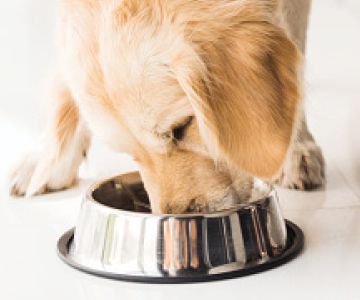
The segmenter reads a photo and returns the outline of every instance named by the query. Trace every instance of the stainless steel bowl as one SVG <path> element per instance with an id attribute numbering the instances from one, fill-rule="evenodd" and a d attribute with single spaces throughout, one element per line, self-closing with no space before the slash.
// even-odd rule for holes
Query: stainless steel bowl
<path id="1" fill-rule="evenodd" d="M 276 192 L 264 183 L 257 181 L 254 185 L 251 198 L 248 203 L 216 213 L 175 215 L 154 215 L 150 213 L 148 198 L 138 173 L 130 173 L 107 180 L 93 186 L 85 195 L 76 227 L 63 235 L 58 242 L 58 253 L 65 262 L 74 267 L 86 272 L 106 277 L 133 281 L 167 283 L 205 281 L 246 275 L 272 268 L 288 261 L 297 255 L 303 247 L 303 234 L 295 224 L 284 220 L 280 212 Z"/>

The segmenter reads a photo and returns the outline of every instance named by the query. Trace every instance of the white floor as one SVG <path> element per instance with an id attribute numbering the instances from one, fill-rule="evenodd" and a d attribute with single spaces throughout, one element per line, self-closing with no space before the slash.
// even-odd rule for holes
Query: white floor
<path id="1" fill-rule="evenodd" d="M 169 286 L 124 283 L 93 277 L 74 270 L 63 264 L 56 256 L 56 241 L 61 234 L 75 224 L 82 192 L 92 180 L 134 168 L 134 164 L 127 156 L 111 153 L 96 143 L 88 161 L 81 173 L 93 179 L 83 179 L 78 187 L 69 191 L 31 199 L 9 199 L 4 189 L 0 195 L 0 299 L 8 300 L 19 299 L 87 299 L 194 299 L 200 297 L 204 299 L 263 299 L 360 299 L 360 83 L 360 2 L 356 0 L 315 0 L 310 29 L 307 70 L 307 110 L 311 129 L 323 148 L 327 161 L 328 184 L 324 190 L 308 193 L 280 190 L 281 202 L 285 216 L 301 226 L 306 235 L 306 247 L 302 255 L 288 265 L 250 277 L 204 284 Z M 51 44 L 55 11 L 54 1 L 44 0 L 15 0 L 0 2 L 0 183 L 3 187 L 8 169 L 29 144 L 35 143 L 41 124 L 40 111 L 36 106 L 40 82 L 50 73 L 54 57 L 54 49 Z"/>

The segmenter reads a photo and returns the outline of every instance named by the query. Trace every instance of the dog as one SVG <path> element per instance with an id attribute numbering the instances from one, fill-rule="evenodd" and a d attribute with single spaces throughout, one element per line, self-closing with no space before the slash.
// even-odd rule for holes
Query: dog
<path id="1" fill-rule="evenodd" d="M 150 199 L 152 210 L 156 213 L 182 213 L 190 211 L 213 211 L 225 208 L 242 201 L 252 185 L 252 178 L 256 177 L 290 188 L 309 190 L 324 185 L 324 158 L 306 125 L 302 98 L 303 66 L 310 0 L 61 0 L 59 10 L 58 42 L 59 56 L 58 71 L 53 82 L 52 113 L 41 150 L 30 154 L 19 166 L 12 176 L 11 194 L 28 196 L 68 188 L 76 181 L 79 166 L 86 155 L 92 136 L 98 137 L 115 150 L 129 153 L 139 165 L 139 170 Z"/>

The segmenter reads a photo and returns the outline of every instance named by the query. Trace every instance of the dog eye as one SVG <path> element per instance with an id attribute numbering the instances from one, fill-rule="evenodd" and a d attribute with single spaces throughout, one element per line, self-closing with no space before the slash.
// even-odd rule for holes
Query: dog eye
<path id="1" fill-rule="evenodd" d="M 179 141 L 183 140 L 185 136 L 186 130 L 191 124 L 193 119 L 193 116 L 190 116 L 185 123 L 172 129 L 172 134 L 173 138 L 175 141 Z"/>

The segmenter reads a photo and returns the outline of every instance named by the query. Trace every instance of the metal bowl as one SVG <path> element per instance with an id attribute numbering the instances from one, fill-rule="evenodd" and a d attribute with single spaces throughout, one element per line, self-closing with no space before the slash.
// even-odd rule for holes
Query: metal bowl
<path id="1" fill-rule="evenodd" d="M 248 203 L 219 212 L 206 214 L 156 215 L 150 213 L 149 201 L 138 173 L 129 173 L 102 182 L 92 187 L 84 197 L 79 218 L 75 228 L 65 233 L 58 242 L 58 252 L 60 257 L 71 266 L 86 272 L 106 277 L 132 281 L 166 283 L 206 281 L 247 275 L 275 267 L 292 259 L 300 252 L 303 246 L 303 233 L 295 224 L 284 220 L 280 212 L 276 192 L 263 182 L 257 181 L 254 185 L 251 198 Z"/>

